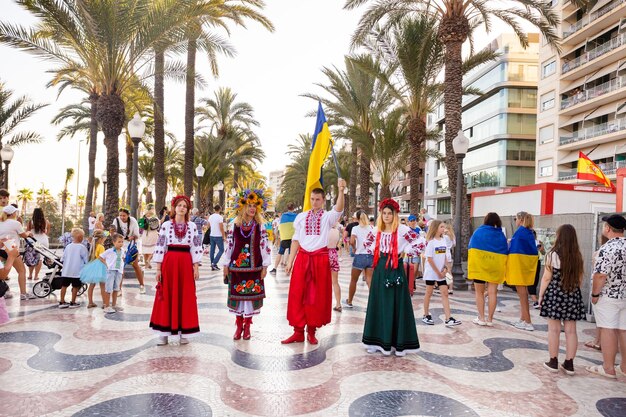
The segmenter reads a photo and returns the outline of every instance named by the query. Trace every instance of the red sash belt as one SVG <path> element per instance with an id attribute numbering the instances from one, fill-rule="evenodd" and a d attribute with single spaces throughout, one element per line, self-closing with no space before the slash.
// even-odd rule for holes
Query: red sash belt
<path id="1" fill-rule="evenodd" d="M 324 256 L 329 260 L 328 248 L 325 247 L 312 252 L 307 251 L 300 248 L 298 252 L 298 257 L 303 256 L 302 263 L 302 267 L 304 270 L 304 278 L 305 288 L 303 296 L 303 305 L 314 305 L 316 293 L 315 282 L 312 267 L 314 266 L 312 261 L 314 257 L 320 257 Z"/>

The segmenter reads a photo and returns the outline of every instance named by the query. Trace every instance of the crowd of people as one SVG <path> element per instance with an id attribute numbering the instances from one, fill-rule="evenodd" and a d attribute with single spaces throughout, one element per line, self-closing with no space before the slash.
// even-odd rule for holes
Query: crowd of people
<path id="1" fill-rule="evenodd" d="M 99 285 L 104 312 L 111 315 L 123 309 L 119 304 L 125 265 L 131 265 L 138 281 L 140 295 L 145 293 L 143 270 L 139 263 L 139 241 L 145 269 L 155 269 L 157 285 L 149 326 L 160 334 L 158 345 L 168 345 L 171 336 L 178 336 L 180 344 L 187 344 L 190 336 L 200 331 L 195 283 L 203 256 L 208 255 L 212 271 L 221 270 L 227 287 L 226 306 L 235 318 L 234 340 L 250 340 L 252 320 L 262 310 L 267 272 L 274 275 L 282 266 L 290 279 L 286 317 L 294 332 L 281 343 L 318 343 L 316 330 L 331 322 L 331 312 L 353 307 L 358 280 L 362 275 L 369 291 L 362 341 L 369 353 L 403 356 L 420 348 L 411 297 L 419 278 L 424 282 L 423 321 L 427 326 L 439 323 L 430 313 L 434 293 L 438 290 L 446 328 L 463 324 L 451 314 L 450 304 L 452 251 L 459 249 L 451 226 L 422 212 L 401 220 L 399 204 L 391 198 L 380 201 L 376 222 L 360 209 L 349 222 L 343 218 L 345 181 L 339 179 L 336 205 L 325 211 L 326 195 L 323 189 L 314 189 L 310 195 L 311 210 L 297 214 L 291 204 L 269 224 L 265 219 L 267 200 L 264 189 L 241 189 L 234 198 L 232 217 L 226 221 L 218 204 L 210 216 L 202 216 L 186 196 L 177 196 L 157 214 L 151 205 L 138 221 L 123 207 L 106 232 L 102 214 L 90 216 L 88 236 L 79 228 L 72 229 L 71 242 L 64 248 L 60 308 L 79 308 L 78 289 L 88 284 L 88 308 L 96 307 L 93 290 Z M 494 327 L 498 293 L 507 284 L 519 297 L 520 319 L 512 324 L 520 330 L 533 331 L 529 297 L 548 323 L 548 361 L 543 364 L 548 371 L 573 374 L 578 341 L 575 323 L 587 317 L 581 290 L 584 268 L 575 228 L 567 223 L 558 228 L 553 246 L 546 252 L 535 233 L 533 215 L 522 211 L 515 215 L 515 230 L 509 240 L 498 213 L 488 213 L 469 241 L 467 278 L 474 283 L 477 317 L 471 322 L 478 326 Z M 604 218 L 603 234 L 607 240 L 594 257 L 591 298 L 598 329 L 598 342 L 604 364 L 587 368 L 589 372 L 611 379 L 626 372 L 626 363 L 615 364 L 617 353 L 626 358 L 626 218 L 615 214 Z M 40 209 L 35 210 L 25 229 L 16 207 L 10 204 L 7 190 L 0 190 L 1 219 L 0 240 L 3 244 L 0 278 L 5 280 L 11 267 L 17 272 L 21 300 L 26 301 L 34 297 L 26 291 L 26 265 L 30 270 L 29 279 L 37 279 L 42 267 L 36 251 L 19 256 L 19 238 L 33 238 L 43 245 L 49 245 L 50 224 Z M 340 256 L 353 256 L 347 299 L 342 299 L 338 277 Z M 560 332 L 565 331 L 565 357 L 559 366 Z M 0 297 L 0 323 L 7 320 L 4 299 Z M 72 287 L 70 301 L 66 302 L 67 288 Z M 542 276 L 540 254 L 545 255 Z M 278 252 L 272 263 L 272 247 Z"/>

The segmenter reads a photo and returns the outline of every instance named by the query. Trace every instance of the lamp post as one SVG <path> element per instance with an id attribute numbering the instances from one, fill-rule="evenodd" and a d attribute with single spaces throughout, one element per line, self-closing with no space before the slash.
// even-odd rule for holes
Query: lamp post
<path id="1" fill-rule="evenodd" d="M 154 187 L 153 184 L 149 184 L 147 187 L 146 204 L 148 204 L 153 203 L 152 192 L 154 191 Z"/>
<path id="2" fill-rule="evenodd" d="M 5 166 L 4 173 L 3 185 L 6 190 L 9 186 L 9 165 L 12 160 L 14 155 L 14 152 L 10 145 L 4 145 L 0 151 L 0 157 L 4 163 Z"/>
<path id="3" fill-rule="evenodd" d="M 102 209 L 102 213 L 106 213 L 106 189 L 107 179 L 106 168 L 104 172 L 101 176 L 101 180 L 103 184 L 103 192 Z"/>
<path id="4" fill-rule="evenodd" d="M 200 182 L 205 173 L 205 169 L 201 163 L 200 162 L 196 168 L 195 167 L 195 171 L 197 178 L 197 186 L 195 204 L 195 208 L 201 209 L 200 208 Z"/>
<path id="5" fill-rule="evenodd" d="M 138 157 L 139 145 L 145 132 L 145 124 L 141 119 L 139 113 L 135 113 L 133 119 L 128 124 L 127 129 L 134 146 L 133 153 L 131 187 L 131 215 L 137 218 L 138 198 Z"/>
<path id="6" fill-rule="evenodd" d="M 237 191 L 233 186 L 230 191 L 230 195 L 233 206 L 234 204 L 234 202 L 237 195 Z"/>
<path id="7" fill-rule="evenodd" d="M 464 275 L 461 263 L 461 247 L 462 237 L 461 230 L 462 208 L 462 204 L 464 196 L 462 195 L 463 185 L 463 160 L 469 148 L 469 140 L 460 129 L 453 141 L 453 147 L 457 160 L 457 171 L 456 198 L 454 226 L 457 244 L 454 250 L 454 257 L 452 270 L 453 280 L 453 290 L 459 290 L 468 289 L 465 284 Z"/>
<path id="8" fill-rule="evenodd" d="M 374 214 L 374 218 L 375 222 L 377 220 L 378 212 L 379 189 L 380 182 L 375 182 L 374 185 L 375 186 L 374 193 L 374 206 L 373 210 Z"/>
<path id="9" fill-rule="evenodd" d="M 219 203 L 221 208 L 224 209 L 224 183 L 220 180 L 216 186 L 217 191 L 218 189 L 219 199 Z"/>

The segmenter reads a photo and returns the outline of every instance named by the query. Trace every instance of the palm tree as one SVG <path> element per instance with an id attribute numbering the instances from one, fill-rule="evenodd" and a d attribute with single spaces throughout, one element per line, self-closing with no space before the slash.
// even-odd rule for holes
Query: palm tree
<path id="1" fill-rule="evenodd" d="M 94 181 L 92 195 L 93 198 L 91 204 L 92 205 L 86 204 L 85 210 L 86 212 L 88 208 L 90 213 L 91 210 L 92 211 L 96 211 L 97 204 L 98 198 L 98 193 L 97 191 L 100 184 L 100 179 L 96 177 L 95 176 Z M 87 194 L 89 195 L 89 190 Z"/>
<path id="2" fill-rule="evenodd" d="M 0 24 L 0 42 L 22 49 L 59 64 L 54 71 L 67 82 L 71 80 L 98 95 L 95 111 L 95 118 L 104 132 L 107 151 L 107 221 L 111 221 L 117 214 L 119 185 L 118 137 L 125 123 L 125 104 L 122 96 L 126 90 L 135 88 L 151 75 L 149 65 L 153 49 L 164 39 L 181 41 L 185 38 L 184 27 L 193 18 L 205 13 L 206 9 L 185 0 L 80 0 L 59 0 L 52 2 L 43 0 L 19 1 L 19 5 L 41 19 L 33 29 L 4 22 Z M 138 77 L 138 71 L 146 72 Z"/>
<path id="3" fill-rule="evenodd" d="M 190 196 L 193 192 L 194 175 L 194 154 L 195 140 L 194 136 L 196 132 L 194 125 L 195 111 L 195 102 L 196 56 L 198 49 L 204 50 L 209 58 L 213 72 L 217 74 L 216 47 L 220 43 L 215 41 L 215 35 L 206 29 L 220 27 L 227 29 L 227 20 L 245 27 L 244 20 L 249 19 L 257 22 L 270 31 L 274 30 L 271 21 L 259 12 L 266 6 L 262 0 L 195 0 L 200 4 L 204 3 L 208 6 L 209 12 L 203 16 L 191 22 L 187 28 L 187 69 L 185 111 L 185 143 L 184 186 L 185 194 Z M 223 49 L 219 50 L 228 55 L 233 53 L 229 50 Z"/>
<path id="4" fill-rule="evenodd" d="M 380 64 L 368 55 L 358 55 L 345 58 L 346 71 L 324 67 L 322 71 L 328 80 L 326 84 L 317 84 L 332 98 L 325 98 L 315 94 L 304 94 L 307 96 L 323 103 L 329 114 L 329 125 L 340 127 L 335 136 L 344 137 L 353 141 L 353 156 L 357 155 L 355 142 L 359 142 L 364 146 L 373 142 L 372 121 L 375 115 L 382 114 L 388 109 L 393 100 L 387 88 L 375 74 L 363 68 L 377 68 Z M 371 177 L 370 160 L 367 152 L 360 150 L 359 184 L 360 205 L 365 211 L 369 210 L 369 198 Z M 356 196 L 356 174 L 354 167 L 350 176 L 353 180 L 350 189 L 350 196 Z M 356 205 L 356 201 L 351 200 L 351 204 Z M 356 159 L 351 163 L 356 166 Z M 351 212 L 355 207 L 350 207 Z"/>
<path id="5" fill-rule="evenodd" d="M 70 194 L 68 191 L 68 183 L 72 180 L 74 173 L 74 168 L 67 168 L 63 191 L 60 195 L 62 208 L 61 207 L 62 225 L 62 235 L 65 231 L 65 216 L 67 204 L 68 200 L 69 200 Z"/>
<path id="6" fill-rule="evenodd" d="M 462 128 L 463 64 L 462 46 L 468 39 L 473 47 L 472 29 L 483 24 L 488 33 L 494 18 L 507 24 L 516 34 L 523 46 L 529 46 L 528 37 L 520 22 L 525 21 L 538 28 L 548 43 L 557 46 L 558 38 L 556 30 L 559 20 L 557 13 L 552 9 L 550 1 L 540 0 L 514 0 L 506 2 L 491 2 L 483 0 L 396 0 L 384 1 L 362 0 L 346 0 L 345 9 L 354 9 L 366 3 L 372 3 L 362 17 L 352 39 L 353 46 L 362 45 L 376 25 L 383 23 L 383 31 L 387 30 L 408 16 L 427 15 L 438 21 L 437 35 L 444 46 L 444 86 L 446 167 L 450 186 L 451 204 L 455 208 L 457 165 L 452 143 L 453 139 Z M 468 231 L 469 227 L 469 213 L 466 199 L 464 199 L 462 226 Z M 466 195 L 465 183 L 462 194 Z M 464 231 L 463 236 L 469 236 Z"/>
<path id="7" fill-rule="evenodd" d="M 85 195 L 79 195 L 77 198 L 77 218 L 80 218 L 82 215 L 82 211 L 85 205 Z"/>
<path id="8" fill-rule="evenodd" d="M 36 201 L 38 205 L 44 207 L 49 201 L 50 203 L 53 199 L 49 189 L 45 188 L 45 187 L 42 183 L 42 187 L 37 191 L 37 197 Z"/>
<path id="9" fill-rule="evenodd" d="M 20 200 L 22 204 L 22 208 L 21 210 L 22 214 L 26 214 L 26 209 L 27 203 L 33 200 L 34 193 L 31 189 L 25 188 L 18 190 L 17 199 L 19 203 Z"/>
<path id="10" fill-rule="evenodd" d="M 0 81 L 0 150 L 4 144 L 16 147 L 24 144 L 33 143 L 37 143 L 41 141 L 41 137 L 38 133 L 30 131 L 20 132 L 16 131 L 19 127 L 22 124 L 37 111 L 48 104 L 34 104 L 25 96 L 18 97 L 12 103 L 11 100 L 14 92 L 6 88 L 4 83 Z M 0 166 L 0 173 L 4 172 Z"/>

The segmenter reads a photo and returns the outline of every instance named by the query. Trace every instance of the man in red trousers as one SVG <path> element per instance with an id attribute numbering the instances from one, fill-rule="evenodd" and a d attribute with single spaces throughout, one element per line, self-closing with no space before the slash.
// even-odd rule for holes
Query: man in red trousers
<path id="1" fill-rule="evenodd" d="M 346 186 L 345 180 L 338 179 L 338 194 L 336 205 L 328 212 L 323 210 L 326 199 L 324 190 L 317 188 L 312 190 L 310 196 L 311 210 L 298 214 L 294 222 L 295 231 L 292 240 L 290 255 L 286 268 L 286 273 L 291 275 L 287 312 L 287 318 L 294 331 L 293 335 L 281 342 L 285 344 L 304 341 L 304 328 L 307 327 L 307 340 L 312 344 L 318 344 L 315 334 L 316 329 L 330 322 L 332 305 L 332 285 L 330 265 L 328 251 L 328 234 L 330 230 L 340 219 L 344 208 L 344 190 Z"/>

